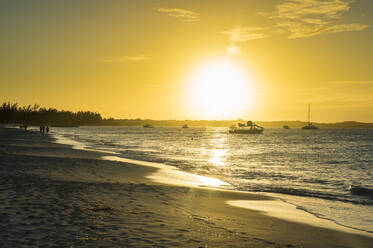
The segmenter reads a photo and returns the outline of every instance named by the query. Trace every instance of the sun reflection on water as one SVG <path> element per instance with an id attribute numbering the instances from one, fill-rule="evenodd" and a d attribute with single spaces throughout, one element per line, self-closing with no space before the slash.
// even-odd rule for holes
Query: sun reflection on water
<path id="1" fill-rule="evenodd" d="M 218 166 L 223 166 L 227 163 L 225 161 L 226 157 L 226 154 L 228 150 L 229 149 L 213 149 L 215 150 L 211 150 L 210 156 L 211 156 L 209 160 L 208 161 L 212 164 Z"/>
<path id="2" fill-rule="evenodd" d="M 210 141 L 212 143 L 210 143 L 213 147 L 209 152 L 209 157 L 208 162 L 216 166 L 224 166 L 226 163 L 226 156 L 229 149 L 226 148 L 226 142 L 227 138 L 223 136 L 223 138 L 221 133 L 216 133 L 215 138 Z"/>

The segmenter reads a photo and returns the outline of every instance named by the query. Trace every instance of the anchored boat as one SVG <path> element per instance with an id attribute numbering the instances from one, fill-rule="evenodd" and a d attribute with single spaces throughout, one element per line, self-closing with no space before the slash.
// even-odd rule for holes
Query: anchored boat
<path id="1" fill-rule="evenodd" d="M 237 128 L 235 125 L 230 127 L 229 132 L 230 133 L 250 134 L 259 134 L 263 133 L 264 129 L 264 128 L 258 125 L 251 121 L 249 121 L 245 124 L 246 123 L 239 123 Z"/>
<path id="2" fill-rule="evenodd" d="M 308 124 L 305 126 L 301 128 L 304 130 L 315 130 L 319 129 L 317 126 L 313 125 L 310 121 L 310 103 L 308 106 Z"/>

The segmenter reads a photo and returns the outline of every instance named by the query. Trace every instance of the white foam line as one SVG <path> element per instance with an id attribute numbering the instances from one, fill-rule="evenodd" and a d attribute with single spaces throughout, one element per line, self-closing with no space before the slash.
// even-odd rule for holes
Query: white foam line
<path id="1" fill-rule="evenodd" d="M 150 162 L 123 158 L 116 156 L 104 156 L 103 159 L 114 161 L 118 161 L 122 162 L 151 167 L 159 169 L 157 171 L 147 176 L 146 177 L 156 182 L 160 183 L 176 185 L 181 186 L 202 187 L 215 188 L 229 188 L 231 185 L 219 179 L 215 178 L 202 176 L 182 171 L 175 167 L 171 166 L 161 163 Z"/>
<path id="2" fill-rule="evenodd" d="M 79 142 L 65 137 L 65 136 L 58 134 L 55 133 L 51 135 L 57 140 L 53 141 L 56 143 L 68 145 L 72 146 L 73 149 L 82 150 L 87 150 L 84 145 L 84 144 Z"/>
<path id="3" fill-rule="evenodd" d="M 314 226 L 324 228 L 355 234 L 358 234 L 366 236 L 373 237 L 373 234 L 371 233 L 346 227 L 338 224 L 330 220 L 319 218 L 312 214 L 303 210 L 297 208 L 296 206 L 278 199 L 272 200 L 241 200 L 227 201 L 228 204 L 236 207 L 245 208 L 249 209 L 263 212 L 265 215 L 290 221 Z M 272 197 L 274 195 L 268 195 Z"/>
<path id="4" fill-rule="evenodd" d="M 102 156 L 102 159 L 106 160 L 115 161 L 156 168 L 159 169 L 155 172 L 145 177 L 157 182 L 161 183 L 182 186 L 196 187 L 219 188 L 230 189 L 231 185 L 219 179 L 215 178 L 202 176 L 182 171 L 175 167 L 161 163 L 150 162 L 119 157 L 114 155 L 118 155 L 118 153 L 110 151 L 102 151 L 102 150 L 86 148 L 86 147 L 83 143 L 70 139 L 58 134 L 54 134 L 57 143 L 70 145 L 73 149 L 84 150 L 99 152 L 103 152 L 109 154 L 114 154 L 109 156 Z"/>
<path id="5" fill-rule="evenodd" d="M 297 209 L 295 205 L 285 202 L 279 199 L 273 200 L 241 200 L 227 201 L 226 203 L 232 206 L 260 211 L 266 215 L 272 217 L 284 219 L 293 222 L 301 223 L 340 231 L 350 233 L 373 237 L 372 233 L 362 231 L 339 225 L 330 220 L 319 218 L 303 210 Z M 159 183 L 181 186 L 198 187 L 203 187 L 219 189 L 232 189 L 232 186 L 228 183 L 216 178 L 202 176 L 182 171 L 175 167 L 160 163 L 151 162 L 131 159 L 111 155 L 109 156 L 102 156 L 102 159 L 127 163 L 151 167 L 159 169 L 155 172 L 145 177 Z M 54 134 L 57 143 L 70 145 L 73 149 L 84 150 L 99 152 L 104 152 L 100 150 L 86 148 L 83 143 L 70 139 L 58 134 Z M 105 153 L 117 155 L 119 153 L 107 151 Z M 270 194 L 266 194 L 272 197 L 275 197 Z"/>
<path id="6" fill-rule="evenodd" d="M 83 143 L 76 141 L 59 134 L 54 133 L 53 136 L 56 140 L 54 142 L 56 143 L 68 145 L 72 146 L 73 149 L 80 150 L 91 151 L 104 153 L 111 154 L 117 154 L 116 152 L 103 150 L 87 148 Z"/>

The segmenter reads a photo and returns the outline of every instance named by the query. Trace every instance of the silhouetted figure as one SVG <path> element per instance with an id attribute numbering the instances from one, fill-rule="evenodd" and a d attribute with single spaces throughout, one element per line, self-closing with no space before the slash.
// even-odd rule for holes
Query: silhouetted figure
<path id="1" fill-rule="evenodd" d="M 41 133 L 45 133 L 45 126 L 40 126 L 40 131 Z"/>
<path id="2" fill-rule="evenodd" d="M 25 132 L 27 130 L 28 126 L 26 125 L 24 125 Z"/>
<path id="3" fill-rule="evenodd" d="M 50 130 L 48 125 L 46 128 L 46 133 L 49 133 L 49 129 Z"/>

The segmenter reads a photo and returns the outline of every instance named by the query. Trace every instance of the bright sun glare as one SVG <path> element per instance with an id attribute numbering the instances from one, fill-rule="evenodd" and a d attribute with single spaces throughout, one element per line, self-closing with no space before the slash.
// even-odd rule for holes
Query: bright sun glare
<path id="1" fill-rule="evenodd" d="M 229 61 L 220 61 L 207 63 L 200 66 L 192 76 L 189 83 L 189 99 L 188 103 L 194 114 L 198 115 L 198 118 L 205 119 L 231 119 L 240 118 L 244 116 L 250 108 L 250 106 L 253 102 L 253 96 L 252 83 L 240 67 Z"/>

